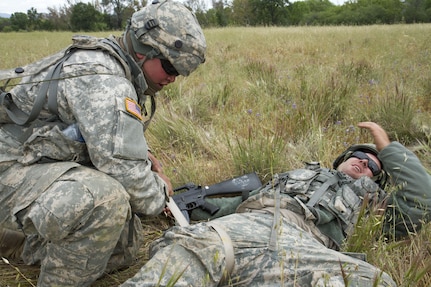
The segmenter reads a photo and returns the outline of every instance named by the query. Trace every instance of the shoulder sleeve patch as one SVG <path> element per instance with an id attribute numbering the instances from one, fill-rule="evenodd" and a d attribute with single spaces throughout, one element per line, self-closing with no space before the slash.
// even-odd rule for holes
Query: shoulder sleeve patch
<path id="1" fill-rule="evenodd" d="M 130 98 L 126 98 L 125 101 L 125 107 L 126 111 L 137 118 L 142 121 L 143 119 L 142 117 L 141 108 L 134 100 Z"/>

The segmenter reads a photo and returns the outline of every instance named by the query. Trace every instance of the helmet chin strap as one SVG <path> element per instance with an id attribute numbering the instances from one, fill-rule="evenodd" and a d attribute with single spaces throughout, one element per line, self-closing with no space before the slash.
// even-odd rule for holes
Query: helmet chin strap
<path id="1" fill-rule="evenodd" d="M 123 35 L 122 41 L 119 41 L 122 45 L 126 52 L 133 57 L 137 64 L 141 69 L 143 73 L 148 86 L 147 90 L 144 93 L 153 96 L 155 96 L 156 93 L 161 90 L 161 87 L 151 80 L 148 74 L 143 67 L 143 66 L 146 61 L 155 57 L 160 53 L 153 48 L 152 47 L 148 47 L 152 49 L 147 52 L 146 51 L 145 58 L 143 59 L 138 59 L 132 45 L 129 33 L 131 33 L 131 32 L 128 27 L 128 29 Z"/>

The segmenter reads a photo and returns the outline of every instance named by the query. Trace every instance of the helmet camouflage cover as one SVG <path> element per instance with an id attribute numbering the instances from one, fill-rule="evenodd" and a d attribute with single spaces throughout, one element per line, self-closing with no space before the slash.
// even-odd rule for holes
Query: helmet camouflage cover
<path id="1" fill-rule="evenodd" d="M 150 58 L 157 57 L 167 59 L 173 65 L 180 75 L 187 76 L 196 69 L 199 65 L 205 61 L 206 41 L 202 30 L 194 14 L 180 3 L 169 0 L 160 1 L 156 0 L 149 5 L 132 15 L 130 25 L 130 35 L 134 50 Z"/>

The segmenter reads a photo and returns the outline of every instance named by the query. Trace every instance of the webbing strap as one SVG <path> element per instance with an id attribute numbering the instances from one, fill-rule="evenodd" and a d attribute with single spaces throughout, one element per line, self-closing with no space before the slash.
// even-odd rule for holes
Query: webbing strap
<path id="1" fill-rule="evenodd" d="M 134 85 L 135 89 L 140 92 L 145 92 L 141 89 L 144 86 L 143 81 L 145 81 L 144 77 L 140 68 L 129 54 L 124 53 L 120 46 L 115 42 L 105 38 L 100 41 L 112 47 L 119 56 L 126 62 L 130 69 L 133 77 Z M 155 113 L 156 108 L 156 104 L 155 97 L 151 94 L 151 111 L 150 118 L 144 122 L 144 130 L 146 130 L 150 123 Z"/>
<path id="2" fill-rule="evenodd" d="M 189 222 L 185 217 L 177 205 L 172 197 L 169 197 L 166 201 L 166 205 L 169 209 L 171 213 L 174 217 L 176 221 L 176 224 L 182 227 L 184 227 L 189 226 Z"/>
<path id="3" fill-rule="evenodd" d="M 280 222 L 280 201 L 281 183 L 279 180 L 278 174 L 274 174 L 274 185 L 277 184 L 277 188 L 275 188 L 274 192 L 275 208 L 274 212 L 273 223 L 270 236 L 269 249 L 269 250 L 274 251 L 277 249 L 277 235 L 278 229 Z"/>
<path id="4" fill-rule="evenodd" d="M 328 189 L 329 187 L 338 182 L 339 179 L 338 174 L 334 174 L 334 175 L 335 176 L 331 177 L 320 186 L 319 189 L 314 192 L 306 204 L 309 207 L 314 207 L 315 205 L 321 198 Z"/>
<path id="5" fill-rule="evenodd" d="M 228 282 L 234 268 L 234 250 L 232 242 L 230 237 L 224 229 L 219 225 L 214 222 L 208 222 L 207 225 L 213 228 L 218 234 L 222 241 L 224 247 L 225 253 L 225 260 L 226 264 L 225 269 L 223 272 L 222 278 L 219 284 L 220 286 L 220 283 Z"/>
<path id="6" fill-rule="evenodd" d="M 11 120 L 15 123 L 19 125 L 24 125 L 29 123 L 35 120 L 39 115 L 43 107 L 46 98 L 48 94 L 48 90 L 50 90 L 50 95 L 48 103 L 49 110 L 55 114 L 57 114 L 57 100 L 56 96 L 59 77 L 60 72 L 63 64 L 65 60 L 69 58 L 71 53 L 67 53 L 48 73 L 39 90 L 35 98 L 34 103 L 32 109 L 28 115 L 20 109 L 18 107 L 13 101 L 11 94 L 6 92 L 2 92 L 0 96 L 0 104 L 4 107 L 6 112 Z M 50 87 L 52 82 L 54 84 Z"/>
<path id="7" fill-rule="evenodd" d="M 48 99 L 48 108 L 50 112 L 56 115 L 58 115 L 57 93 L 59 79 L 61 70 L 65 61 L 71 56 L 73 50 L 69 50 L 67 54 L 54 66 L 51 72 L 50 78 L 46 77 L 51 81 L 48 81 L 49 90 L 47 95 Z"/>
<path id="8" fill-rule="evenodd" d="M 3 106 L 3 107 L 7 114 L 10 119 L 14 122 L 25 122 L 28 115 L 20 110 L 14 103 L 12 99 L 12 97 L 10 93 L 2 91 L 0 95 L 0 105 Z"/>
<path id="9" fill-rule="evenodd" d="M 43 82 L 37 94 L 30 114 L 27 114 L 20 109 L 18 107 L 13 101 L 11 94 L 3 91 L 0 94 L 0 105 L 3 105 L 4 109 L 11 120 L 18 125 L 24 125 L 33 121 L 38 117 L 42 109 L 46 99 L 49 111 L 57 116 L 58 112 L 57 95 L 58 84 L 63 63 L 70 57 L 75 47 L 73 46 L 66 51 L 64 55 L 52 68 L 48 73 Z M 112 47 L 117 54 L 127 63 L 133 75 L 135 89 L 142 90 L 143 85 L 142 81 L 145 81 L 144 77 L 136 63 L 129 55 L 124 53 L 120 47 L 114 42 L 104 38 L 101 42 Z M 155 113 L 156 107 L 156 102 L 154 96 L 151 96 L 151 112 L 150 117 L 144 124 L 144 130 L 147 128 Z"/>

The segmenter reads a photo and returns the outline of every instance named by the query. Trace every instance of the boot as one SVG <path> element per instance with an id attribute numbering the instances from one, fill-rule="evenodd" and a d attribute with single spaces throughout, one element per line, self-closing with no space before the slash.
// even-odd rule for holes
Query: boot
<path id="1" fill-rule="evenodd" d="M 16 261 L 21 260 L 21 254 L 23 250 L 25 239 L 25 235 L 21 232 L 15 231 L 8 229 L 4 228 L 0 228 L 0 256 L 12 261 Z"/>

